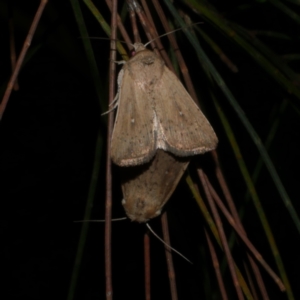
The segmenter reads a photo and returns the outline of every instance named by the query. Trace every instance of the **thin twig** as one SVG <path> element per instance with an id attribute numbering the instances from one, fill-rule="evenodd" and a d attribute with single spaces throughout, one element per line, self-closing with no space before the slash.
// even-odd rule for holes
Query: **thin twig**
<path id="1" fill-rule="evenodd" d="M 151 298 L 151 280 L 150 282 L 151 276 L 151 272 L 150 253 L 150 240 L 148 230 L 144 235 L 144 251 L 145 277 L 145 300 L 150 300 Z"/>
<path id="2" fill-rule="evenodd" d="M 38 8 L 28 33 L 25 40 L 20 54 L 17 61 L 16 66 L 13 72 L 9 81 L 4 95 L 2 101 L 0 105 L 0 120 L 1 120 L 6 107 L 13 88 L 17 78 L 22 64 L 28 49 L 30 47 L 32 39 L 36 30 L 38 24 L 48 0 L 41 0 Z"/>
<path id="3" fill-rule="evenodd" d="M 134 37 L 134 42 L 137 43 L 141 42 L 141 40 L 137 26 L 137 23 L 136 16 L 134 8 L 129 5 L 128 4 L 129 9 L 129 13 L 131 24 L 132 29 Z"/>
<path id="4" fill-rule="evenodd" d="M 127 0 L 127 3 L 129 7 L 130 11 L 130 13 L 134 12 L 138 14 L 141 22 L 142 22 L 143 26 L 143 28 L 146 21 L 141 19 L 140 15 L 142 11 L 142 8 L 139 3 L 135 0 Z M 150 31 L 146 31 L 146 33 L 148 37 L 149 40 L 153 39 L 152 38 L 149 32 Z M 136 33 L 134 31 L 137 30 L 137 27 L 134 27 L 137 24 L 132 24 L 133 26 L 133 30 L 134 34 Z"/>
<path id="5" fill-rule="evenodd" d="M 234 229 L 248 248 L 252 253 L 254 256 L 260 263 L 269 274 L 272 277 L 279 287 L 281 291 L 282 291 L 286 290 L 281 280 L 270 267 L 262 257 L 262 256 L 256 249 L 248 238 L 245 234 L 235 222 L 234 220 L 224 205 L 212 186 L 209 181 L 207 177 L 204 174 L 205 180 L 206 178 L 206 183 L 215 202 L 218 206 L 230 224 Z"/>
<path id="6" fill-rule="evenodd" d="M 129 50 L 133 49 L 132 43 L 130 38 L 124 26 L 123 25 L 122 21 L 118 13 L 117 15 L 117 21 L 118 27 L 123 38 L 126 43 Z M 110 10 L 111 12 L 112 10 L 112 0 L 106 0 L 106 2 Z"/>
<path id="7" fill-rule="evenodd" d="M 216 225 L 218 229 L 219 234 L 228 263 L 233 282 L 235 288 L 237 293 L 238 299 L 240 300 L 244 299 L 244 297 L 239 283 L 234 265 L 234 261 L 231 254 L 227 241 L 226 237 L 221 220 L 211 195 L 208 187 L 206 178 L 202 169 L 199 169 L 198 172 L 199 176 L 205 192 L 208 202 L 215 220 Z"/>
<path id="8" fill-rule="evenodd" d="M 113 300 L 112 274 L 111 257 L 111 219 L 112 197 L 112 177 L 111 170 L 110 147 L 110 143 L 113 126 L 113 114 L 108 114 L 108 123 L 107 146 L 107 152 L 108 156 L 106 162 L 106 190 L 105 213 L 105 266 L 106 288 L 106 300 Z M 115 96 L 116 68 L 116 42 L 117 20 L 117 0 L 113 0 L 112 3 L 111 26 L 110 57 L 109 80 L 109 104 L 112 103 Z"/>
<path id="9" fill-rule="evenodd" d="M 217 279 L 218 284 L 220 289 L 221 295 L 223 300 L 227 300 L 228 298 L 221 273 L 218 259 L 217 255 L 210 237 L 206 229 L 205 230 L 205 234 L 210 252 L 213 264 Z"/>
<path id="10" fill-rule="evenodd" d="M 186 176 L 186 180 L 196 200 L 205 219 L 211 230 L 211 232 L 215 238 L 216 241 L 220 247 L 221 250 L 224 251 L 220 238 L 219 234 L 216 227 L 215 223 L 211 216 L 211 215 L 206 206 L 200 194 L 199 190 L 197 186 L 192 180 L 190 176 Z M 241 272 L 238 267 L 238 266 L 235 265 L 236 271 L 241 285 L 244 293 L 245 294 L 247 299 L 252 299 L 252 296 L 250 291 Z"/>
<path id="11" fill-rule="evenodd" d="M 233 217 L 236 221 L 238 225 L 242 228 L 242 225 L 239 219 L 239 216 L 233 201 L 231 194 L 221 170 L 218 157 L 218 154 L 216 150 L 212 150 L 211 153 L 213 159 L 216 167 L 215 172 L 216 172 L 216 176 L 218 180 L 223 193 L 230 210 Z"/>
<path id="12" fill-rule="evenodd" d="M 171 299 L 173 300 L 177 300 L 178 298 L 176 283 L 174 266 L 173 263 L 172 254 L 169 249 L 165 246 L 165 251 L 167 263 L 169 280 L 171 293 Z M 169 235 L 168 224 L 167 216 L 166 212 L 164 212 L 161 217 L 163 235 L 165 243 L 169 245 L 171 244 Z"/>
<path id="13" fill-rule="evenodd" d="M 155 32 L 156 36 L 158 36 L 158 33 L 155 27 L 155 24 L 153 19 L 149 8 L 146 0 L 141 0 L 142 6 L 144 10 L 148 20 L 151 24 Z"/>
<path id="14" fill-rule="evenodd" d="M 11 61 L 11 65 L 12 73 L 15 68 L 16 64 L 16 50 L 15 45 L 14 28 L 13 13 L 14 1 L 9 1 L 7 2 L 8 8 L 8 21 L 9 33 L 10 55 Z M 17 78 L 16 78 L 13 89 L 16 91 L 19 90 L 19 86 L 18 83 Z"/>
<path id="15" fill-rule="evenodd" d="M 236 223 L 240 228 L 245 235 L 246 235 L 246 233 L 241 222 L 237 211 L 235 206 L 229 189 L 221 169 L 220 166 L 217 151 L 212 151 L 211 154 L 214 160 L 216 168 L 216 177 L 217 177 L 223 193 L 224 195 L 232 215 Z M 247 255 L 248 259 L 250 263 L 256 279 L 259 288 L 261 293 L 264 300 L 268 300 L 269 298 L 265 285 L 258 267 L 254 260 L 253 259 L 248 253 Z"/>
<path id="16" fill-rule="evenodd" d="M 169 68 L 175 73 L 175 71 L 170 59 L 167 54 L 159 38 L 154 40 L 153 39 L 157 37 L 156 34 L 156 30 L 155 30 L 153 25 L 149 21 L 142 8 L 137 1 L 133 0 L 127 0 L 127 2 L 131 4 L 132 7 L 134 7 L 135 11 L 138 15 L 139 19 L 148 38 L 151 43 L 153 50 L 157 55 L 161 55 L 164 60 Z M 159 51 L 157 50 L 158 47 Z M 157 48 L 156 47 L 157 44 Z"/>
<path id="17" fill-rule="evenodd" d="M 255 288 L 254 283 L 252 279 L 252 276 L 251 276 L 248 264 L 247 265 L 246 261 L 243 261 L 243 263 L 246 274 L 250 288 L 251 291 L 253 296 L 253 300 L 257 300 L 259 299 L 257 293 L 257 292 Z"/>

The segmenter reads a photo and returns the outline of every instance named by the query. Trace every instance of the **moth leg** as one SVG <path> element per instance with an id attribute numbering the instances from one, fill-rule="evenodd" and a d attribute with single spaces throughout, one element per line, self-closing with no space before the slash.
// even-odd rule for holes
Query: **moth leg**
<path id="1" fill-rule="evenodd" d="M 117 82 L 118 86 L 118 90 L 116 95 L 114 99 L 111 104 L 108 105 L 110 106 L 112 105 L 115 104 L 115 102 L 117 102 L 119 97 L 121 84 L 123 79 L 124 71 L 125 70 L 121 69 L 118 75 Z"/>
<path id="2" fill-rule="evenodd" d="M 112 108 L 105 112 L 101 114 L 101 116 L 105 115 L 116 109 L 116 108 L 118 105 L 118 101 L 117 101 L 119 97 L 119 92 L 117 92 L 115 99 L 113 101 L 109 106 L 111 106 L 113 103 L 114 105 Z M 114 103 L 115 102 L 117 103 Z"/>
<path id="3" fill-rule="evenodd" d="M 109 105 L 109 107 L 113 105 L 113 107 L 107 111 L 100 115 L 104 115 L 109 113 L 115 109 L 118 105 L 119 96 L 120 92 L 120 89 L 124 73 L 123 69 L 122 68 L 120 72 L 119 72 L 117 81 L 118 85 L 118 90 L 114 99 Z"/>
<path id="4" fill-rule="evenodd" d="M 115 106 L 115 105 L 119 98 L 119 87 L 118 90 L 114 99 L 109 105 L 109 107 L 113 105 Z"/>
<path id="5" fill-rule="evenodd" d="M 126 64 L 126 61 L 124 60 L 120 60 L 122 61 L 114 61 L 115 63 L 119 65 L 122 64 Z"/>

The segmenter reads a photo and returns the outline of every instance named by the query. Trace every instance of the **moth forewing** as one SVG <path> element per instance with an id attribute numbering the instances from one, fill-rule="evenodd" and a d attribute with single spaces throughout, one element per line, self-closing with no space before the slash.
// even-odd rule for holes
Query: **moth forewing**
<path id="1" fill-rule="evenodd" d="M 192 99 L 178 79 L 165 65 L 164 61 L 153 52 L 147 49 L 140 43 L 135 44 L 136 54 L 122 67 L 123 77 L 120 81 L 119 90 L 118 110 L 111 142 L 111 158 L 118 166 L 133 166 L 142 164 L 150 161 L 154 155 L 157 149 L 162 149 L 170 152 L 178 156 L 189 156 L 206 152 L 216 148 L 217 138 L 211 126 L 201 111 Z"/>
<path id="2" fill-rule="evenodd" d="M 121 168 L 121 174 L 123 197 L 122 203 L 128 217 L 133 221 L 142 222 L 146 222 L 150 219 L 159 216 L 164 205 L 168 201 L 187 167 L 189 163 L 189 158 L 178 158 L 164 151 L 159 149 L 153 159 L 149 163 L 135 167 Z"/>
<path id="3" fill-rule="evenodd" d="M 153 99 L 155 110 L 158 120 L 160 133 L 159 136 L 164 141 L 160 143 L 164 145 L 164 149 L 178 156 L 190 156 L 207 152 L 216 148 L 218 141 L 217 137 L 212 127 L 200 109 L 192 99 L 179 80 L 166 66 L 165 68 L 160 83 L 153 89 Z"/>
<path id="4" fill-rule="evenodd" d="M 156 142 L 156 132 L 154 129 L 154 113 L 149 102 L 142 100 L 147 99 L 147 95 L 143 89 L 137 88 L 135 80 L 133 80 L 129 70 L 129 62 L 122 68 L 123 76 L 121 80 L 119 91 L 118 108 L 111 141 L 111 158 L 117 165 L 124 166 L 129 166 L 142 164 L 150 161 L 150 159 L 154 156 L 156 149 L 155 140 Z"/>

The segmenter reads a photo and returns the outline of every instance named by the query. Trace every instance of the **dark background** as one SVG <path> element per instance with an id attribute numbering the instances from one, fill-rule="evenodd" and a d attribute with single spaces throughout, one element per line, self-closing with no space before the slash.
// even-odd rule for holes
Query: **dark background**
<path id="1" fill-rule="evenodd" d="M 103 134 L 102 158 L 97 192 L 92 219 L 104 219 L 106 139 L 106 117 L 101 117 L 98 101 L 90 76 L 77 25 L 69 1 L 50 1 L 43 15 L 31 48 L 35 50 L 24 64 L 19 77 L 20 91 L 13 92 L 0 125 L 1 243 L 2 270 L 5 280 L 0 292 L 4 299 L 66 299 L 73 267 L 81 225 L 72 221 L 82 220 L 94 160 L 96 139 L 98 130 Z M 203 234 L 203 222 L 201 213 L 183 180 L 167 205 L 169 216 L 172 246 L 193 261 L 194 265 L 190 265 L 174 254 L 179 299 L 213 299 L 208 296 L 217 288 L 209 254 Z M 212 52 L 211 58 L 244 110 L 247 116 L 263 140 L 267 137 L 272 109 L 279 106 L 283 99 L 295 99 L 281 88 L 234 45 L 205 23 L 201 26 L 219 42 L 240 70 L 238 74 L 231 73 Z M 143 234 L 146 230 L 144 225 L 124 221 L 112 223 L 112 246 L 114 299 L 143 299 Z M 264 168 L 256 187 L 273 230 L 296 299 L 300 298 L 299 283 L 299 236 L 267 172 Z M 295 207 L 299 212 L 298 190 L 299 141 L 299 116 L 296 108 L 289 104 L 280 119 L 280 125 L 270 151 L 271 158 Z M 104 225 L 100 223 L 91 223 L 80 274 L 75 299 L 105 299 L 104 254 Z M 206 113 L 219 138 L 218 151 L 227 181 L 238 207 L 243 203 L 246 188 L 220 122 L 211 103 L 205 103 Z M 296 28 L 281 14 L 267 3 L 232 18 L 248 29 L 270 29 L 287 32 L 293 36 Z M 161 243 L 151 236 L 152 292 L 153 299 L 170 299 L 169 290 L 163 247 Z M 223 108 L 230 121 L 250 171 L 252 171 L 259 154 L 235 113 L 220 93 Z M 269 264 L 276 270 L 272 255 L 253 205 L 248 204 L 244 223 L 250 238 Z M 19 52 L 39 2 L 14 1 L 14 12 L 16 47 Z M 11 73 L 10 68 L 6 1 L 0 1 L 1 33 L 1 96 Z M 109 41 L 93 41 L 100 74 L 103 81 L 99 83 L 103 91 L 103 103 L 107 102 Z M 122 198 L 118 169 L 114 167 L 113 218 L 125 216 L 121 203 Z M 279 54 L 299 52 L 299 38 L 283 45 L 266 38 L 266 43 Z M 102 30 L 86 7 L 82 5 L 90 36 L 105 36 Z M 271 299 L 287 299 L 266 274 L 262 271 Z M 191 161 L 191 173 L 198 162 L 209 171 L 213 166 L 209 154 Z M 239 1 L 213 1 L 219 11 L 233 11 Z M 198 82 L 202 80 L 197 69 L 190 68 L 197 91 L 206 97 Z M 193 66 L 193 56 L 183 42 L 183 52 L 189 66 Z M 229 273 L 224 280 L 231 294 L 230 299 L 235 298 Z M 159 218 L 149 222 L 156 232 L 161 235 Z M 108 21 L 110 16 L 103 3 L 99 4 Z M 299 70 L 295 62 L 294 69 Z"/>

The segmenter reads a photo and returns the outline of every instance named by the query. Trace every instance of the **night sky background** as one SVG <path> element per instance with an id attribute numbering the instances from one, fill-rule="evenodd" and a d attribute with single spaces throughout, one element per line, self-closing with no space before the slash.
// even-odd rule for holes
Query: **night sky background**
<path id="1" fill-rule="evenodd" d="M 93 166 L 97 133 L 101 133 L 103 144 L 97 191 L 93 208 L 92 219 L 104 219 L 106 140 L 106 117 L 100 117 L 101 110 L 106 109 L 108 83 L 109 41 L 92 41 L 102 82 L 99 83 L 103 97 L 100 108 L 73 12 L 69 1 L 49 1 L 19 77 L 19 91 L 12 93 L 0 126 L 1 268 L 4 279 L 0 293 L 2 299 L 66 299 L 68 292 L 81 226 L 76 220 L 82 220 Z M 260 68 L 248 56 L 205 21 L 201 26 L 221 47 L 239 69 L 239 73 L 232 73 L 206 45 L 204 48 L 264 142 L 273 121 L 272 114 L 285 100 L 287 104 L 284 112 L 278 115 L 280 122 L 269 153 L 298 214 L 300 210 L 298 191 L 299 181 L 299 100 L 281 87 Z M 191 265 L 175 254 L 174 259 L 179 299 L 220 299 L 218 295 L 210 296 L 218 289 L 203 231 L 204 222 L 201 213 L 183 179 L 166 206 L 169 218 L 172 246 L 189 258 L 195 264 Z M 126 220 L 112 224 L 112 251 L 114 299 L 144 299 L 143 238 L 146 227 Z M 267 171 L 263 168 L 256 187 L 275 237 L 296 299 L 300 299 L 299 276 L 300 258 L 300 244 L 299 235 Z M 299 27 L 270 4 L 248 1 L 211 1 L 220 12 L 228 12 L 225 16 L 248 29 L 274 30 L 288 34 L 293 38 L 285 42 L 266 37 L 264 42 L 278 54 L 299 53 Z M 205 77 L 198 67 L 193 68 L 195 55 L 182 39 L 180 46 L 188 65 L 196 89 L 204 103 L 205 113 L 217 133 L 219 140 L 218 152 L 224 173 L 237 207 L 243 203 L 246 187 L 219 118 L 205 88 L 207 84 Z M 75 299 L 105 299 L 104 252 L 104 224 L 91 222 L 77 286 Z M 170 299 L 169 286 L 163 245 L 151 235 L 152 299 Z M 217 91 L 221 105 L 233 129 L 247 165 L 251 174 L 259 156 L 258 151 L 235 113 L 221 93 Z M 274 260 L 256 212 L 251 202 L 246 207 L 246 214 L 243 221 L 250 239 L 274 270 L 278 273 Z M 10 64 L 7 1 L 0 0 L 0 36 L 2 43 L 0 64 L 1 98 L 5 90 L 11 71 Z M 39 1 L 15 1 L 13 7 L 16 47 L 19 53 Z M 118 168 L 113 166 L 113 218 L 125 217 L 121 201 L 122 197 Z M 213 172 L 214 166 L 209 153 L 191 160 L 190 173 L 196 181 L 195 170 L 197 165 L 203 166 L 217 187 Z M 91 36 L 105 37 L 104 32 L 82 2 L 83 13 Z M 271 299 L 287 299 L 264 271 L 262 273 Z M 229 273 L 225 273 L 225 283 L 228 287 L 229 299 L 236 298 Z M 154 230 L 161 236 L 160 219 L 149 222 Z M 110 14 L 102 1 L 98 7 L 109 22 Z M 250 5 L 248 9 L 234 15 L 238 4 Z M 184 9 L 197 21 L 203 20 L 183 4 Z M 295 72 L 299 72 L 299 62 L 289 64 Z M 242 255 L 235 249 L 234 254 L 239 262 Z M 293 9 L 299 14 L 299 6 L 294 5 Z"/>

